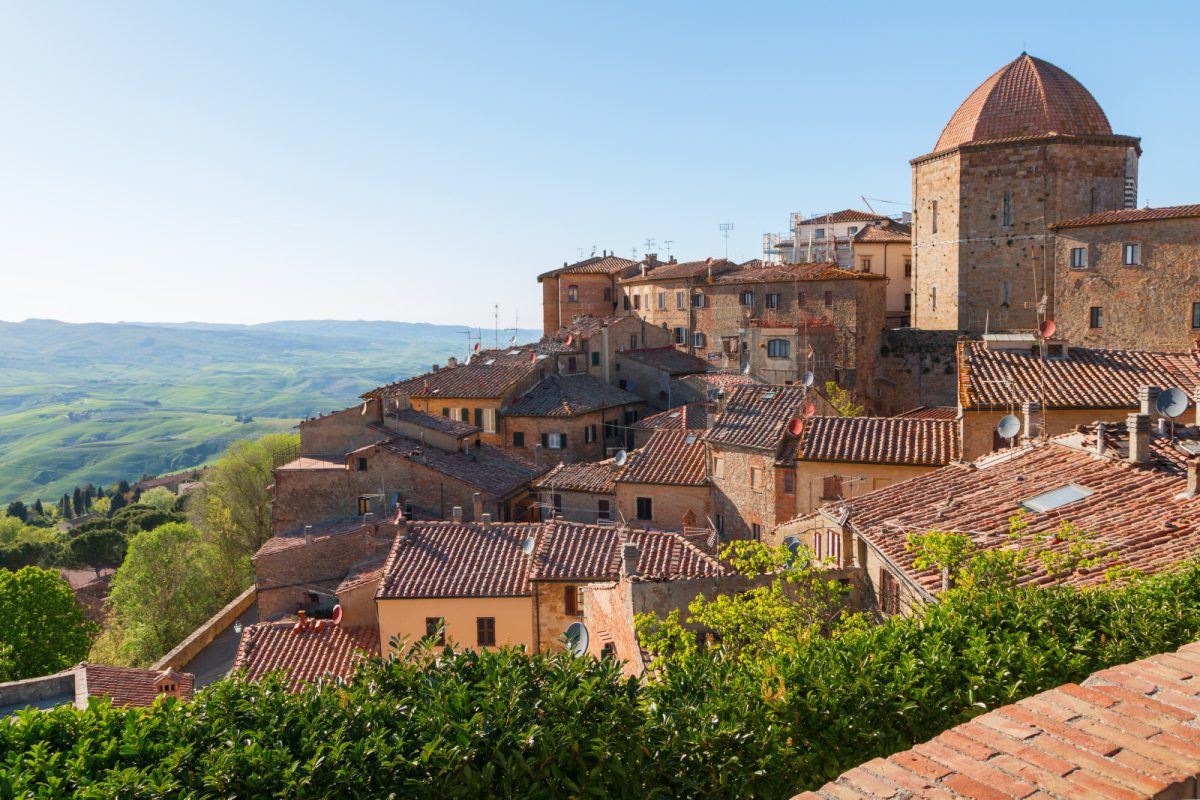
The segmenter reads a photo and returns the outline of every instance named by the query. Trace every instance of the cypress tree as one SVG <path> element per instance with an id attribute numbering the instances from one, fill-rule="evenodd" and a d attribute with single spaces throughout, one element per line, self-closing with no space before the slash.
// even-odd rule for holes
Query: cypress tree
<path id="1" fill-rule="evenodd" d="M 85 506 L 82 491 L 80 487 L 76 486 L 72 498 L 72 504 L 75 516 L 82 516 L 85 512 Z"/>

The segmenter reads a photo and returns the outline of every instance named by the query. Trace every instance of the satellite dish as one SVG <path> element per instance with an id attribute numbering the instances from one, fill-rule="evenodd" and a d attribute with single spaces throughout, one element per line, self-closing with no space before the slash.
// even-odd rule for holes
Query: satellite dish
<path id="1" fill-rule="evenodd" d="M 1039 337 L 1044 339 L 1052 337 L 1056 331 L 1057 327 L 1055 322 L 1048 319 L 1039 324 Z"/>
<path id="2" fill-rule="evenodd" d="M 803 414 L 806 418 L 814 416 L 816 413 L 816 408 L 815 404 L 810 402 L 805 406 Z"/>
<path id="3" fill-rule="evenodd" d="M 1156 401 L 1156 409 L 1160 415 L 1172 418 L 1178 417 L 1186 411 L 1188 404 L 1188 397 L 1180 388 L 1170 388 L 1160 393 Z"/>
<path id="4" fill-rule="evenodd" d="M 344 612 L 342 606 L 339 604 L 334 606 L 330 621 L 334 625 L 340 625 L 342 621 Z"/>
<path id="5" fill-rule="evenodd" d="M 522 545 L 522 550 L 525 555 L 531 555 L 536 546 L 536 538 L 532 536 L 526 538 Z"/>
<path id="6" fill-rule="evenodd" d="M 574 338 L 572 334 L 568 334 L 565 340 L 564 344 L 569 347 L 573 344 Z"/>
<path id="7" fill-rule="evenodd" d="M 789 535 L 783 539 L 783 544 L 790 552 L 789 565 L 793 563 L 796 559 L 801 545 L 800 539 L 794 535 Z"/>
<path id="8" fill-rule="evenodd" d="M 624 466 L 628 459 L 628 453 L 623 449 L 617 451 L 614 457 L 614 464 L 617 466 Z"/>
<path id="9" fill-rule="evenodd" d="M 803 420 L 798 418 L 792 418 L 788 424 L 788 430 L 791 435 L 798 436 L 803 432 L 804 426 Z"/>
<path id="10" fill-rule="evenodd" d="M 741 369 L 741 373 L 744 375 L 748 375 L 750 372 L 750 365 L 748 361 Z"/>
<path id="11" fill-rule="evenodd" d="M 815 375 L 810 371 L 806 371 L 802 378 L 802 384 L 807 388 L 812 386 L 815 381 Z"/>
<path id="12" fill-rule="evenodd" d="M 568 652 L 576 656 L 583 656 L 587 651 L 589 640 L 589 634 L 585 625 L 580 622 L 575 622 L 568 627 L 564 635 L 566 642 Z"/>
<path id="13" fill-rule="evenodd" d="M 1017 436 L 1021 428 L 1021 422 L 1019 418 L 1014 415 L 1009 414 L 1004 416 L 999 422 L 997 426 L 997 431 L 1002 438 L 1011 439 Z"/>

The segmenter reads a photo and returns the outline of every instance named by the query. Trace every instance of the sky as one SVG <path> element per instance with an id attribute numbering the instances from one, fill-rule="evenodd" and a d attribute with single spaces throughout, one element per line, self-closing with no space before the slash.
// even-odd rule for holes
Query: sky
<path id="1" fill-rule="evenodd" d="M 726 255 L 720 224 L 733 223 L 727 254 L 738 261 L 761 256 L 763 233 L 785 231 L 789 214 L 864 207 L 863 195 L 882 213 L 900 213 L 911 203 L 910 158 L 929 152 L 956 106 L 990 74 L 1024 50 L 1066 69 L 1094 93 L 1117 133 L 1143 137 L 1139 205 L 1200 203 L 1200 159 L 1193 145 L 1200 122 L 1200 67 L 1193 53 L 1200 3 L 948 3 L 468 2 L 73 2 L 0 1 L 0 320 L 260 322 L 281 319 L 379 319 L 491 326 L 497 304 L 502 327 L 540 325 L 539 273 L 606 249 L 625 257 L 650 251 L 687 260 Z"/>

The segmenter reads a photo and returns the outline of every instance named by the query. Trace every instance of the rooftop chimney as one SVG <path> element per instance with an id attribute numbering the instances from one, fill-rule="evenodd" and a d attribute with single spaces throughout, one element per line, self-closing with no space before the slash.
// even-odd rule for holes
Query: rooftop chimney
<path id="1" fill-rule="evenodd" d="M 304 543 L 306 546 L 312 544 L 313 540 L 313 525 L 305 525 L 304 528 Z"/>
<path id="2" fill-rule="evenodd" d="M 484 529 L 490 528 L 492 521 L 492 517 L 491 513 L 482 513 L 480 516 L 481 524 Z"/>
<path id="3" fill-rule="evenodd" d="M 472 495 L 473 507 L 473 518 L 476 520 L 480 520 L 484 517 L 483 510 L 483 502 L 482 493 L 476 492 Z"/>
<path id="4" fill-rule="evenodd" d="M 1193 391 L 1192 397 L 1194 404 L 1196 417 L 1195 422 L 1196 426 L 1200 428 L 1200 386 L 1196 386 Z"/>
<path id="5" fill-rule="evenodd" d="M 1106 442 L 1105 438 L 1106 434 L 1106 426 L 1104 422 L 1099 422 L 1096 427 L 1097 436 L 1095 453 L 1097 457 L 1103 458 L 1105 456 L 1106 448 Z"/>
<path id="6" fill-rule="evenodd" d="M 535 466 L 540 467 L 542 464 L 542 444 L 535 444 L 533 447 L 533 452 L 534 462 Z"/>
<path id="7" fill-rule="evenodd" d="M 1129 438 L 1129 463 L 1139 465 L 1145 465 L 1151 462 L 1151 453 L 1150 449 L 1152 424 L 1150 414 L 1129 414 L 1126 420 Z"/>
<path id="8" fill-rule="evenodd" d="M 1041 422 L 1040 417 L 1041 407 L 1039 403 L 1031 401 L 1026 401 L 1021 404 L 1021 410 L 1024 420 L 1024 428 L 1022 436 L 1022 440 L 1027 441 L 1036 438 L 1040 432 Z"/>
<path id="9" fill-rule="evenodd" d="M 1187 471 L 1187 479 L 1185 492 L 1176 499 L 1191 499 L 1196 497 L 1200 491 L 1200 456 L 1189 458 L 1186 463 Z"/>
<path id="10" fill-rule="evenodd" d="M 402 516 L 397 520 L 398 538 L 402 541 L 407 541 L 409 534 L 409 521 Z"/>
<path id="11" fill-rule="evenodd" d="M 727 397 L 726 392 L 722 389 L 718 389 L 716 412 L 719 415 L 724 413 L 726 409 Z"/>
<path id="12" fill-rule="evenodd" d="M 440 365 L 436 363 L 434 363 L 433 365 L 432 363 L 431 371 L 437 373 L 440 369 Z"/>
<path id="13" fill-rule="evenodd" d="M 458 523 L 462 523 L 463 517 L 463 512 L 462 507 L 457 505 L 452 508 L 452 518 L 453 522 Z"/>
<path id="14" fill-rule="evenodd" d="M 632 542 L 625 542 L 622 547 L 622 576 L 627 577 L 633 577 L 638 574 L 637 568 L 639 557 L 639 548 L 637 544 Z"/>
<path id="15" fill-rule="evenodd" d="M 1140 406 L 1140 413 L 1144 415 L 1157 415 L 1156 404 L 1157 399 L 1161 391 L 1160 387 L 1151 385 L 1140 387 L 1138 395 Z"/>

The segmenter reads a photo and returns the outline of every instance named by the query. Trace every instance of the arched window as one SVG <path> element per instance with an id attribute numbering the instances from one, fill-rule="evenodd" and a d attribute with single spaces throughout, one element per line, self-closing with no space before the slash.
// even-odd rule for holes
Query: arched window
<path id="1" fill-rule="evenodd" d="M 567 288 L 567 292 L 568 302 L 578 302 L 579 298 L 579 291 L 577 285 L 569 285 Z"/>
<path id="2" fill-rule="evenodd" d="M 785 339 L 770 339 L 767 343 L 767 353 L 768 357 L 777 358 L 788 358 L 790 355 L 790 342 Z"/>

